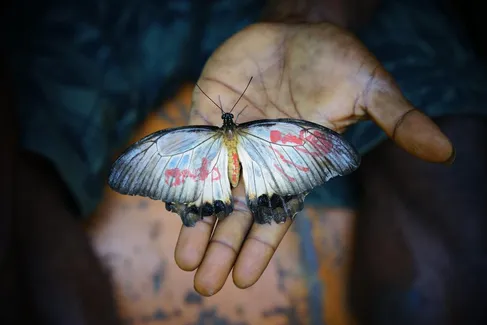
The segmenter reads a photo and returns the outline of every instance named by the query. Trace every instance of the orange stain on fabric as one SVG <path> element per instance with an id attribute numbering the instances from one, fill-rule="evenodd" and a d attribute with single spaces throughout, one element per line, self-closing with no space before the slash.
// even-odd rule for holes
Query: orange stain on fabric
<path id="1" fill-rule="evenodd" d="M 184 272 L 177 267 L 173 255 L 182 222 L 178 216 L 165 210 L 164 203 L 145 198 L 121 195 L 107 188 L 105 198 L 88 226 L 95 250 L 112 275 L 118 304 L 125 323 L 135 325 L 185 324 L 219 320 L 225 320 L 228 324 L 245 323 L 255 325 L 294 324 L 317 325 L 310 302 L 311 296 L 309 275 L 303 266 L 302 235 L 292 229 L 287 233 L 262 277 L 256 284 L 245 290 L 237 289 L 230 279 L 219 293 L 209 298 L 200 297 L 193 289 L 194 272 Z M 317 297 L 321 302 L 322 323 L 329 325 L 354 325 L 345 302 L 346 278 L 349 263 L 352 216 L 322 218 L 327 212 L 306 208 L 306 213 L 297 217 L 308 217 L 313 225 L 311 233 L 319 265 L 317 278 L 323 288 L 323 297 Z M 164 128 L 187 125 L 193 85 L 186 85 L 175 98 L 150 115 L 133 137 L 131 143 L 146 135 Z M 235 150 L 228 159 L 232 168 L 231 181 L 235 181 L 238 158 Z M 339 247 L 322 244 L 334 240 L 346 243 Z M 343 262 L 336 263 L 340 255 Z"/>

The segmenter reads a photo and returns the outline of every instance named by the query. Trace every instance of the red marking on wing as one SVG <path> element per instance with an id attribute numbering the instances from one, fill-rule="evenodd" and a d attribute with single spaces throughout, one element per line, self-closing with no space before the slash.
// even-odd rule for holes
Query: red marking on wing
<path id="1" fill-rule="evenodd" d="M 192 171 L 188 169 L 182 169 L 177 168 L 169 169 L 165 171 L 165 183 L 171 186 L 178 186 L 184 183 L 188 177 L 195 181 L 204 181 L 210 174 L 208 167 L 208 163 L 209 163 L 207 158 L 202 158 L 202 162 L 200 167 Z M 212 180 L 219 180 L 221 176 L 218 168 L 214 167 L 211 172 Z M 172 184 L 169 180 L 173 179 Z"/>
<path id="2" fill-rule="evenodd" d="M 272 145 L 270 145 L 271 149 L 275 152 L 284 163 L 294 166 L 295 168 L 304 172 L 308 172 L 310 169 L 307 167 L 298 165 L 295 163 L 289 160 L 280 152 L 275 148 L 272 147 Z"/>
<path id="3" fill-rule="evenodd" d="M 320 152 L 314 152 L 310 151 L 303 147 L 295 147 L 298 151 L 315 156 L 326 154 L 332 150 L 333 144 L 327 139 L 326 135 L 321 132 L 317 130 L 310 132 L 306 130 L 300 130 L 299 136 L 289 133 L 284 135 L 278 130 L 270 130 L 270 141 L 274 143 L 280 143 L 284 144 L 291 143 L 295 144 L 299 146 L 303 146 L 307 142 L 309 142 L 313 148 Z"/>
<path id="4" fill-rule="evenodd" d="M 274 164 L 274 166 L 276 169 L 277 170 L 289 180 L 289 181 L 294 182 L 296 179 L 286 173 L 285 172 L 281 167 L 276 164 Z"/>
<path id="5" fill-rule="evenodd" d="M 300 147 L 294 147 L 296 150 L 306 154 L 308 154 L 315 157 L 318 156 L 320 156 L 320 152 L 310 151 L 306 148 L 302 146 L 298 146 Z"/>
<path id="6" fill-rule="evenodd" d="M 208 159 L 203 157 L 201 167 L 200 166 L 198 176 L 199 180 L 203 180 L 207 178 L 210 172 L 209 173 L 208 166 Z"/>
<path id="7" fill-rule="evenodd" d="M 270 133 L 270 141 L 274 143 L 275 143 L 281 140 L 282 136 L 281 132 L 277 130 L 271 130 Z"/>
<path id="8" fill-rule="evenodd" d="M 332 150 L 333 146 L 332 142 L 326 137 L 326 135 L 321 132 L 317 130 L 312 131 L 311 133 L 305 130 L 301 130 L 303 131 L 300 131 L 300 137 L 304 138 L 306 141 L 310 142 L 313 147 L 317 150 L 320 151 L 318 154 L 326 154 L 330 152 Z"/>
<path id="9" fill-rule="evenodd" d="M 293 143 L 299 145 L 305 144 L 302 138 L 292 134 L 286 134 L 282 135 L 281 131 L 275 130 L 271 130 L 270 133 L 270 141 L 274 143 L 280 142 L 284 144 L 291 143 Z"/>
<path id="10" fill-rule="evenodd" d="M 189 170 L 185 170 L 181 171 L 179 168 L 176 168 L 172 169 L 166 170 L 165 175 L 165 183 L 169 185 L 169 181 L 172 177 L 174 180 L 171 186 L 178 186 L 182 184 L 187 176 Z"/>
<path id="11" fill-rule="evenodd" d="M 214 169 L 213 167 L 212 176 L 212 181 L 215 181 L 220 180 L 221 176 L 219 169 L 216 166 Z"/>

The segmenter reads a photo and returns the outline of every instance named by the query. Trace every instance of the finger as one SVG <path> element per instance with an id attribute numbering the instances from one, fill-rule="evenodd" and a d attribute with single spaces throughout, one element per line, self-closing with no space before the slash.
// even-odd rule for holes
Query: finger
<path id="1" fill-rule="evenodd" d="M 217 218 L 213 217 L 206 217 L 202 220 L 196 223 L 194 227 L 187 227 L 183 225 L 181 228 L 174 255 L 176 263 L 182 270 L 189 271 L 195 270 L 200 264 L 203 258 L 208 245 L 209 240 Z"/>
<path id="2" fill-rule="evenodd" d="M 195 275 L 194 286 L 196 291 L 205 296 L 210 296 L 218 292 L 222 288 L 226 281 L 234 264 L 246 236 L 253 222 L 253 219 L 245 203 L 245 199 L 235 199 L 234 208 L 234 212 L 226 218 L 218 222 L 203 260 Z"/>
<path id="3" fill-rule="evenodd" d="M 372 89 L 367 109 L 370 116 L 386 133 L 395 143 L 411 154 L 426 161 L 438 163 L 452 163 L 455 157 L 455 151 L 453 146 L 450 141 L 446 136 L 432 120 L 414 107 L 410 102 L 406 100 L 397 87 L 384 86 L 384 84 L 377 82 Z"/>
<path id="4" fill-rule="evenodd" d="M 285 223 L 268 225 L 254 224 L 253 225 L 247 237 L 239 255 L 233 271 L 233 280 L 236 286 L 243 289 L 247 288 L 256 283 L 266 268 L 282 239 L 292 224 L 292 220 L 288 219 Z"/>

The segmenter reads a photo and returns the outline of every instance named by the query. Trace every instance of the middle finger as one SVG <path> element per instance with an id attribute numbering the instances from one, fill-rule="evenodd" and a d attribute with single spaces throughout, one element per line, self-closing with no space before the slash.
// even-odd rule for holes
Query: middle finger
<path id="1" fill-rule="evenodd" d="M 253 222 L 253 219 L 248 208 L 245 203 L 243 186 L 242 184 L 235 189 L 234 204 L 234 209 L 233 213 L 224 219 L 218 222 L 202 262 L 196 273 L 194 282 L 195 290 L 205 296 L 211 296 L 220 290 L 223 286 L 230 273 L 245 238 Z"/>

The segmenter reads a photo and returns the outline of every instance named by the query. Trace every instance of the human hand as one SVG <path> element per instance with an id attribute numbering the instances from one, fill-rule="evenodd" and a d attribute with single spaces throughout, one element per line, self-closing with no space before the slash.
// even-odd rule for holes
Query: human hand
<path id="1" fill-rule="evenodd" d="M 454 157 L 454 150 L 449 140 L 430 119 L 412 106 L 403 96 L 391 77 L 374 57 L 360 42 L 347 32 L 332 25 L 324 24 L 256 24 L 238 33 L 224 43 L 209 59 L 198 82 L 199 86 L 214 100 L 220 96 L 224 109 L 230 110 L 251 77 L 255 78 L 235 109 L 236 115 L 247 105 L 237 122 L 266 118 L 296 118 L 309 120 L 342 133 L 347 127 L 364 119 L 372 119 L 398 145 L 411 154 L 426 161 L 441 163 L 451 162 Z M 196 290 L 203 295 L 213 295 L 221 289 L 233 267 L 233 281 L 237 287 L 246 288 L 254 284 L 262 274 L 292 222 L 289 218 L 285 223 L 268 225 L 254 224 L 251 214 L 245 204 L 245 195 L 242 182 L 234 191 L 235 201 L 234 212 L 215 226 L 217 220 L 213 217 L 206 218 L 194 227 L 182 227 L 175 253 L 175 259 L 180 268 L 188 271 L 198 268 L 194 281 Z M 221 126 L 221 111 L 199 91 L 194 90 L 190 124 L 211 124 Z"/>

